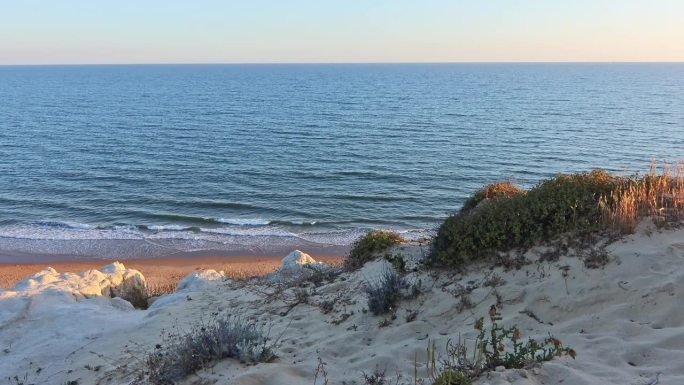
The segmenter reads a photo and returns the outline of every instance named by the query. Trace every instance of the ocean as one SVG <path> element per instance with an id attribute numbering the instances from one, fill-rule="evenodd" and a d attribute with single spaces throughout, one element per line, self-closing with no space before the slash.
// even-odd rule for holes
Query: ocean
<path id="1" fill-rule="evenodd" d="M 183 255 L 194 252 L 276 254 L 295 248 L 323 252 L 346 247 L 368 229 L 395 229 L 411 240 L 430 236 L 445 217 L 459 208 L 467 196 L 487 182 L 513 180 L 528 187 L 553 174 L 601 168 L 627 174 L 646 170 L 652 159 L 674 161 L 684 159 L 684 64 L 315 64 L 307 65 L 144 65 L 88 66 L 0 66 L 0 260 L 18 260 L 41 256 L 51 258 L 126 258 Z"/>

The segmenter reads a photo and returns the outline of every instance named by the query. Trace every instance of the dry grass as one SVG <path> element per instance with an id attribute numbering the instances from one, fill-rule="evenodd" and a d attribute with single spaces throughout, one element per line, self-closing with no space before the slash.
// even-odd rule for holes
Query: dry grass
<path id="1" fill-rule="evenodd" d="M 487 185 L 478 191 L 470 198 L 466 201 L 461 209 L 462 214 L 468 212 L 474 209 L 482 202 L 502 198 L 509 198 L 514 196 L 527 194 L 526 192 L 513 181 L 508 181 L 506 182 L 498 182 Z"/>
<path id="2" fill-rule="evenodd" d="M 624 182 L 609 195 L 600 198 L 600 204 L 603 214 L 603 220 L 608 228 L 621 233 L 630 233 L 634 232 L 640 219 L 646 217 L 652 217 L 659 226 L 680 221 L 684 216 L 684 163 L 679 162 L 672 166 L 666 163 L 658 170 L 657 164 L 653 161 L 649 173 L 642 177 L 637 176 L 630 178 L 625 178 Z"/>
<path id="3" fill-rule="evenodd" d="M 162 295 L 170 294 L 175 292 L 176 288 L 176 282 L 163 282 L 165 283 L 148 284 L 147 289 L 147 298 L 158 297 Z"/>

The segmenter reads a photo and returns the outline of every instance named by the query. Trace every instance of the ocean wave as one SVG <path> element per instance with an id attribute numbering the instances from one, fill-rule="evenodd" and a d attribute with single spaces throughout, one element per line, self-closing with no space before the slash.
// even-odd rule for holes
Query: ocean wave
<path id="1" fill-rule="evenodd" d="M 293 226 L 312 226 L 320 224 L 318 221 L 312 220 L 270 220 L 258 218 L 218 218 L 204 217 L 205 220 L 223 224 L 226 224 L 240 226 L 266 226 L 270 225 Z"/>
<path id="2" fill-rule="evenodd" d="M 35 224 L 37 226 L 41 226 L 57 228 L 68 228 L 78 230 L 86 230 L 95 229 L 98 227 L 93 225 L 89 224 L 70 221 L 59 221 L 43 220 L 45 221 L 40 221 Z"/>
<path id="3" fill-rule="evenodd" d="M 45 224 L 14 225 L 0 227 L 0 238 L 6 238 L 32 240 L 52 240 L 56 241 L 69 240 L 94 240 L 117 239 L 141 239 L 143 234 L 133 229 L 114 227 L 103 228 L 99 227 L 71 226 L 60 223 L 55 225 Z"/>
<path id="4" fill-rule="evenodd" d="M 152 218 L 162 221 L 169 222 L 180 222 L 200 224 L 204 224 L 219 223 L 216 218 L 190 215 L 170 213 L 150 213 L 146 216 Z"/>
<path id="5" fill-rule="evenodd" d="M 95 255 L 102 250 L 112 250 L 125 255 L 139 253 L 125 249 L 124 244 L 140 245 L 144 250 L 163 246 L 164 250 L 204 250 L 240 247 L 261 250 L 280 245 L 288 247 L 303 245 L 347 246 L 371 229 L 390 229 L 398 231 L 407 239 L 420 239 L 428 235 L 427 230 L 410 228 L 410 221 L 395 221 L 392 226 L 379 219 L 358 217 L 353 219 L 321 217 L 325 220 L 313 219 L 311 213 L 287 209 L 270 210 L 259 206 L 218 200 L 163 198 L 164 203 L 173 203 L 176 207 L 168 210 L 154 206 L 142 208 L 128 207 L 122 201 L 118 212 L 125 213 L 119 218 L 131 218 L 120 222 L 82 223 L 75 218 L 81 214 L 72 212 L 73 216 L 65 216 L 66 220 L 55 220 L 51 218 L 29 222 L 13 220 L 0 223 L 0 252 L 34 252 L 76 255 L 80 255 L 86 250 L 92 250 Z M 401 194 L 389 198 L 380 194 L 357 193 L 349 195 L 338 195 L 332 199 L 380 201 L 406 198 Z M 202 210 L 203 206 L 212 210 Z"/>
<path id="6" fill-rule="evenodd" d="M 88 230 L 96 228 L 97 227 L 89 224 L 74 222 L 68 221 L 64 221 L 62 222 L 57 222 L 57 224 L 63 226 L 75 229 L 79 229 Z"/>
<path id="7" fill-rule="evenodd" d="M 267 225 L 271 223 L 271 221 L 257 218 L 210 218 L 204 218 L 218 223 L 229 224 L 241 226 L 258 226 Z"/>
<path id="8" fill-rule="evenodd" d="M 296 220 L 268 219 L 256 217 L 221 217 L 199 216 L 180 214 L 170 214 L 162 213 L 160 214 L 148 214 L 149 217 L 166 222 L 180 222 L 188 224 L 205 225 L 220 225 L 225 224 L 229 225 L 254 227 L 259 226 L 277 225 L 290 226 L 312 226 L 320 223 L 314 220 L 306 220 L 302 219 Z M 147 229 L 154 230 L 161 229 L 165 226 L 169 229 L 173 229 L 173 227 L 184 227 L 189 228 L 192 226 L 170 223 L 172 224 L 160 224 L 144 225 Z"/>
<path id="9" fill-rule="evenodd" d="M 211 242 L 223 244 L 239 243 L 248 245 L 252 243 L 259 244 L 267 239 L 277 238 L 282 241 L 272 240 L 277 243 L 287 240 L 289 243 L 304 242 L 331 245 L 348 245 L 367 232 L 371 228 L 361 227 L 337 228 L 315 227 L 293 227 L 288 225 L 272 224 L 256 226 L 234 225 L 227 225 L 215 227 L 205 226 L 192 226 L 173 224 L 147 225 L 132 225 L 122 224 L 107 226 L 99 226 L 70 222 L 53 222 L 49 223 L 4 225 L 0 229 L 0 239 L 9 239 L 33 241 L 84 241 L 113 240 L 157 240 L 199 242 Z M 387 229 L 399 232 L 405 239 L 416 240 L 431 236 L 433 230 L 421 229 L 391 228 Z M 285 221 L 289 224 L 294 222 Z"/>
<path id="10" fill-rule="evenodd" d="M 140 228 L 145 229 L 145 228 L 154 231 L 188 231 L 193 229 L 193 227 L 191 226 L 173 225 L 149 225 L 147 226 L 140 226 Z"/>
<path id="11" fill-rule="evenodd" d="M 290 225 L 303 226 L 310 226 L 320 225 L 324 224 L 317 221 L 295 220 L 288 221 L 286 220 L 274 220 L 269 222 L 270 225 L 285 225 L 292 226 Z"/>
<path id="12" fill-rule="evenodd" d="M 211 234 L 218 234 L 228 236 L 242 236 L 255 237 L 259 236 L 278 237 L 298 237 L 298 234 L 274 227 L 267 227 L 247 229 L 241 228 L 232 228 L 224 227 L 222 228 L 202 228 L 200 232 Z"/>

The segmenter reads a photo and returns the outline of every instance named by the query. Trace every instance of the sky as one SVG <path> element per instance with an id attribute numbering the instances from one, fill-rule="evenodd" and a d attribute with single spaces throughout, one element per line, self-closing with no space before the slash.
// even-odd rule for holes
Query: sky
<path id="1" fill-rule="evenodd" d="M 0 64 L 111 64 L 134 63 L 271 63 L 432 62 L 684 61 L 684 0 L 315 0 L 0 0 Z"/>

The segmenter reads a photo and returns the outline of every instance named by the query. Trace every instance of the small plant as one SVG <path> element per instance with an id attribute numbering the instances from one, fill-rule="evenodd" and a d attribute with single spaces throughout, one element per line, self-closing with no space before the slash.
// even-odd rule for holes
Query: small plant
<path id="1" fill-rule="evenodd" d="M 271 343 L 260 327 L 239 317 L 218 317 L 207 323 L 202 323 L 185 334 L 170 334 L 164 345 L 157 345 L 157 349 L 147 355 L 143 361 L 144 365 L 133 384 L 171 385 L 211 363 L 226 358 L 234 358 L 248 362 L 268 362 L 275 357 L 275 343 Z"/>
<path id="2" fill-rule="evenodd" d="M 407 323 L 415 321 L 417 318 L 419 313 L 419 309 L 406 309 L 405 320 Z"/>
<path id="3" fill-rule="evenodd" d="M 460 295 L 460 300 L 457 306 L 459 314 L 465 310 L 468 310 L 474 308 L 475 306 L 470 295 L 465 293 L 464 293 Z"/>
<path id="4" fill-rule="evenodd" d="M 432 385 L 471 385 L 472 381 L 470 377 L 466 374 L 462 372 L 454 370 L 448 369 L 439 374 L 434 380 Z"/>
<path id="5" fill-rule="evenodd" d="M 441 371 L 437 367 L 436 349 L 434 342 L 428 346 L 428 372 L 437 385 L 438 378 L 444 384 L 469 384 L 469 382 L 445 382 L 449 380 L 455 380 L 473 379 L 500 366 L 510 369 L 517 369 L 529 367 L 533 364 L 548 361 L 567 354 L 574 359 L 577 355 L 574 350 L 564 346 L 560 340 L 550 335 L 541 342 L 531 338 L 523 342 L 520 330 L 516 325 L 507 328 L 498 324 L 502 318 L 493 304 L 489 312 L 491 324 L 489 329 L 484 327 L 484 317 L 477 320 L 474 328 L 480 332 L 475 340 L 474 348 L 471 354 L 467 346 L 460 338 L 457 342 L 448 341 L 446 348 L 446 357 L 441 360 Z"/>
<path id="6" fill-rule="evenodd" d="M 574 359 L 576 355 L 574 350 L 563 346 L 561 341 L 550 335 L 541 342 L 530 338 L 524 343 L 521 338 L 521 333 L 517 325 L 507 328 L 497 324 L 502 318 L 493 304 L 489 312 L 491 323 L 489 333 L 483 326 L 484 318 L 477 319 L 475 327 L 481 332 L 478 337 L 480 353 L 484 358 L 485 367 L 492 369 L 502 365 L 506 368 L 522 368 L 532 363 L 549 361 L 556 357 L 560 357 L 564 355 L 569 355 Z M 512 351 L 507 349 L 507 345 L 512 347 Z"/>
<path id="7" fill-rule="evenodd" d="M 325 367 L 326 363 L 319 357 L 318 358 L 318 365 L 314 373 L 314 381 L 313 385 L 318 385 L 318 380 L 319 376 L 321 377 L 322 381 L 322 385 L 328 385 L 329 381 L 328 380 L 328 376 L 327 371 Z"/>
<path id="8" fill-rule="evenodd" d="M 394 268 L 394 269 L 403 274 L 407 273 L 406 272 L 406 262 L 402 255 L 400 254 L 391 254 L 387 253 L 384 257 Z"/>
<path id="9" fill-rule="evenodd" d="M 505 284 L 505 280 L 503 278 L 496 274 L 492 273 L 493 274 L 487 274 L 483 282 L 483 286 L 488 287 L 495 288 L 501 286 Z"/>
<path id="10" fill-rule="evenodd" d="M 388 385 L 387 379 L 385 374 L 386 370 L 380 370 L 377 366 L 373 373 L 369 375 L 363 372 L 364 381 L 364 385 Z"/>
<path id="11" fill-rule="evenodd" d="M 387 269 L 382 274 L 377 283 L 368 283 L 366 287 L 366 292 L 369 310 L 375 315 L 380 315 L 385 314 L 393 310 L 397 302 L 403 296 L 402 292 L 410 286 L 403 277 L 391 269 Z"/>
<path id="12" fill-rule="evenodd" d="M 596 269 L 601 268 L 608 264 L 610 260 L 608 253 L 605 249 L 599 249 L 593 248 L 588 251 L 583 260 L 585 267 L 592 269 Z"/>
<path id="13" fill-rule="evenodd" d="M 298 303 L 307 304 L 308 304 L 310 296 L 309 291 L 303 288 L 298 288 L 294 290 L 295 301 Z"/>
<path id="14" fill-rule="evenodd" d="M 351 270 L 360 268 L 367 262 L 373 259 L 380 253 L 395 245 L 400 244 L 403 240 L 397 233 L 389 231 L 379 230 L 373 230 L 368 233 L 354 242 L 348 257 L 345 261 L 346 268 Z"/>
<path id="15" fill-rule="evenodd" d="M 331 312 L 334 308 L 335 302 L 330 300 L 325 300 L 318 304 L 322 314 L 327 314 Z"/>

